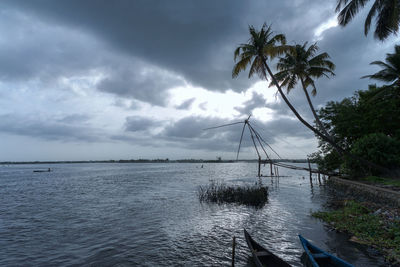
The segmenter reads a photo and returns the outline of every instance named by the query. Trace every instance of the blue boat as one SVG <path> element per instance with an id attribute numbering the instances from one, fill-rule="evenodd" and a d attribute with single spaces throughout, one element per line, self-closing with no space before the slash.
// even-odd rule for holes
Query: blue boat
<path id="1" fill-rule="evenodd" d="M 353 265 L 333 255 L 332 255 L 321 249 L 312 244 L 306 239 L 299 235 L 299 238 L 306 253 L 313 267 L 325 267 L 329 266 L 346 267 L 354 267 Z"/>

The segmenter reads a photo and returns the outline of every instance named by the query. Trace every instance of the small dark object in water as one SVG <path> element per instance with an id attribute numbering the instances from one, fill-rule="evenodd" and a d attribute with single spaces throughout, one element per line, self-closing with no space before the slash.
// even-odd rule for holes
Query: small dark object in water
<path id="1" fill-rule="evenodd" d="M 33 170 L 33 172 L 49 172 L 52 170 L 49 168 L 46 170 Z"/>
<path id="2" fill-rule="evenodd" d="M 299 238 L 306 253 L 313 267 L 322 267 L 326 266 L 339 267 L 354 267 L 353 265 L 335 256 L 328 253 L 312 244 L 306 239 L 299 235 Z"/>
<path id="3" fill-rule="evenodd" d="M 254 261 L 257 267 L 270 266 L 280 267 L 281 266 L 285 267 L 289 266 L 290 267 L 291 265 L 272 253 L 252 239 L 248 232 L 244 229 L 244 234 L 247 244 L 249 248 L 252 253 Z"/>

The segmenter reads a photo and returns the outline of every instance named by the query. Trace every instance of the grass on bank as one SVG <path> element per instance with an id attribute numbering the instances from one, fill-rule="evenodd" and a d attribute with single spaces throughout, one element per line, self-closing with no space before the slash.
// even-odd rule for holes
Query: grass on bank
<path id="1" fill-rule="evenodd" d="M 315 217 L 327 222 L 339 231 L 345 231 L 356 237 L 359 242 L 372 246 L 381 251 L 385 256 L 388 261 L 393 262 L 395 261 L 400 262 L 400 220 L 386 220 L 383 215 L 375 214 L 368 208 L 361 203 L 353 201 L 345 201 L 342 207 L 337 210 L 325 212 L 316 212 L 312 214 Z"/>
<path id="2" fill-rule="evenodd" d="M 268 188 L 261 185 L 247 186 L 229 186 L 221 182 L 211 181 L 211 183 L 207 185 L 198 187 L 198 197 L 201 202 L 209 202 L 221 204 L 224 203 L 233 203 L 246 205 L 258 207 L 262 207 L 267 203 L 268 199 Z"/>
<path id="3" fill-rule="evenodd" d="M 400 179 L 394 179 L 386 178 L 375 176 L 370 176 L 363 178 L 359 181 L 362 181 L 374 184 L 379 184 L 393 186 L 400 187 Z"/>

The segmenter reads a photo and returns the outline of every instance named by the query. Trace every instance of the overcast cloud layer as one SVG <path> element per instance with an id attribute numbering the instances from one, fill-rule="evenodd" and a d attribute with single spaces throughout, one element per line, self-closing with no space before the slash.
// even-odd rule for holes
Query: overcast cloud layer
<path id="1" fill-rule="evenodd" d="M 336 26 L 334 9 L 336 1 L 287 0 L 279 1 L 234 1 L 230 0 L 210 1 L 111 1 L 80 0 L 56 1 L 48 0 L 0 1 L 1 26 L 0 30 L 0 161 L 53 160 L 75 160 L 166 157 L 171 158 L 235 158 L 242 125 L 203 131 L 204 128 L 243 120 L 252 114 L 252 120 L 267 142 L 284 157 L 303 158 L 317 149 L 317 142 L 313 134 L 297 121 L 272 88 L 268 88 L 267 83 L 247 78 L 247 71 L 235 79 L 231 78 L 234 48 L 248 40 L 248 25 L 258 28 L 265 22 L 272 25 L 274 31 L 285 34 L 289 43 L 317 42 L 321 52 L 328 52 L 336 66 L 336 77 L 317 81 L 318 94 L 313 100 L 317 108 L 332 100 L 340 100 L 353 94 L 355 90 L 366 89 L 370 81 L 359 77 L 376 72 L 377 68 L 368 64 L 373 61 L 384 59 L 386 53 L 392 52 L 394 44 L 398 39 L 394 37 L 383 43 L 363 35 L 363 24 L 367 8 L 345 28 Z M 293 90 L 288 97 L 305 118 L 312 123 L 312 117 L 301 90 Z M 247 132 L 243 145 L 243 158 L 255 158 L 255 153 Z"/>

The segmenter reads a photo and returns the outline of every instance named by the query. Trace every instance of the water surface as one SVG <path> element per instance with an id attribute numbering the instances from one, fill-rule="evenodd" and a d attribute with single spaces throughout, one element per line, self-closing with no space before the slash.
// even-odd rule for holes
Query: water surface
<path id="1" fill-rule="evenodd" d="M 307 172 L 280 169 L 281 179 L 263 178 L 263 182 L 270 187 L 269 202 L 262 209 L 233 205 L 200 204 L 196 194 L 198 186 L 208 184 L 210 179 L 222 180 L 229 184 L 254 184 L 257 165 L 253 163 L 235 163 L 205 164 L 175 163 L 96 164 L 16 165 L 0 166 L 0 266 L 58 266 L 85 265 L 108 266 L 225 266 L 230 265 L 232 237 L 237 236 L 236 261 L 237 266 L 252 265 L 251 257 L 243 237 L 243 228 L 247 229 L 257 241 L 295 266 L 300 266 L 300 256 L 304 252 L 296 235 L 301 234 L 325 249 L 340 256 L 358 266 L 384 266 L 381 257 L 370 257 L 364 249 L 348 241 L 348 236 L 331 231 L 318 220 L 310 216 L 310 212 L 320 210 L 329 196 L 327 188 L 316 183 L 311 188 Z M 52 172 L 34 173 L 32 170 L 52 168 Z"/>

